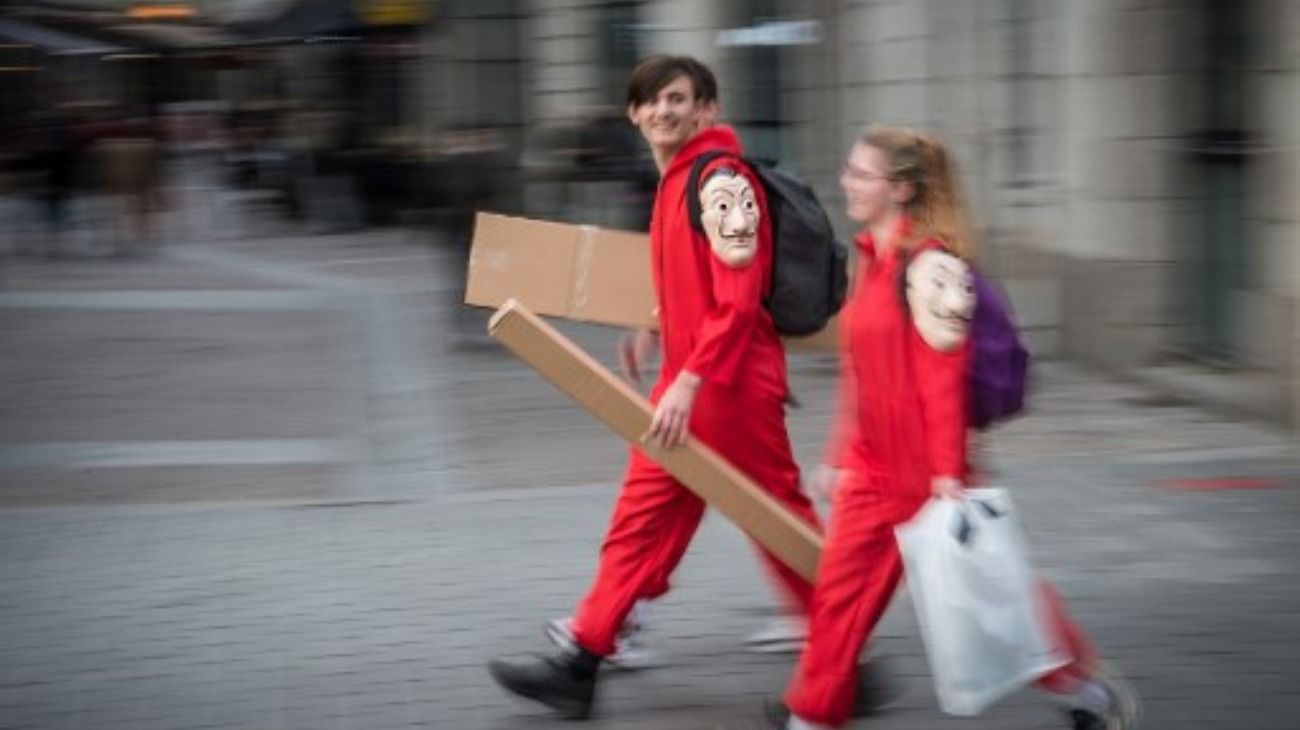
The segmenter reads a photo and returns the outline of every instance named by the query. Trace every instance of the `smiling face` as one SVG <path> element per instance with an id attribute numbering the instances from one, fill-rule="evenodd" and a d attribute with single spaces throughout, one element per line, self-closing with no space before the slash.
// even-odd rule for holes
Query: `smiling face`
<path id="1" fill-rule="evenodd" d="M 928 250 L 918 255 L 908 266 L 906 276 L 906 290 L 908 306 L 918 333 L 929 346 L 941 352 L 950 352 L 958 348 L 968 336 L 976 302 L 972 272 L 964 261 L 944 251 Z"/>
<path id="2" fill-rule="evenodd" d="M 700 189 L 701 215 L 700 220 L 715 255 L 728 266 L 735 268 L 745 266 L 753 261 L 757 253 L 760 215 L 755 193 L 747 178 L 728 168 L 720 168 L 707 179 Z"/>
<path id="3" fill-rule="evenodd" d="M 913 191 L 911 184 L 894 179 L 889 172 L 889 159 L 885 152 L 875 147 L 860 143 L 854 145 L 842 168 L 840 182 L 845 198 L 846 216 L 853 221 L 870 225 L 879 221 L 892 211 L 899 211 L 910 198 Z"/>
<path id="4" fill-rule="evenodd" d="M 698 98 L 690 77 L 679 74 L 645 101 L 628 106 L 628 118 L 638 128 L 658 157 L 669 160 L 682 145 L 700 129 L 711 124 L 717 108 L 716 102 L 708 102 Z"/>

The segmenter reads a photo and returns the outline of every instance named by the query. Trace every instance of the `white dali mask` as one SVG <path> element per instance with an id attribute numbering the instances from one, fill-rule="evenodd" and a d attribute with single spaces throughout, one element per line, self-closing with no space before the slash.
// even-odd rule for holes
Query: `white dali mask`
<path id="1" fill-rule="evenodd" d="M 972 272 L 965 262 L 948 252 L 930 249 L 916 256 L 906 268 L 906 296 L 909 309 L 918 333 L 929 346 L 940 352 L 951 352 L 958 348 L 968 336 L 976 302 Z"/>
<path id="2" fill-rule="evenodd" d="M 721 168 L 710 176 L 702 186 L 699 193 L 701 206 L 701 222 L 715 255 L 728 266 L 737 268 L 749 265 L 757 255 L 760 214 L 755 194 L 747 178 L 728 168 Z"/>

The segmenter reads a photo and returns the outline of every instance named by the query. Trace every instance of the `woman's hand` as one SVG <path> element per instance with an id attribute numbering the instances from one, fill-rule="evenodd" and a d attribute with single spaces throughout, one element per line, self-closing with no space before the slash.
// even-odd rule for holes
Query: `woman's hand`
<path id="1" fill-rule="evenodd" d="M 626 379 L 636 385 L 640 386 L 642 382 L 642 374 L 648 366 L 657 346 L 657 335 L 653 330 L 645 329 L 639 329 L 625 334 L 620 340 L 618 352 L 620 368 L 623 375 Z"/>
<path id="2" fill-rule="evenodd" d="M 932 478 L 931 491 L 933 497 L 943 499 L 958 499 L 962 498 L 964 488 L 962 482 L 955 477 L 949 476 L 936 476 Z"/>
<path id="3" fill-rule="evenodd" d="M 684 444 L 689 433 L 689 422 L 694 400 L 701 381 L 699 376 L 687 371 L 682 371 L 664 393 L 658 402 L 652 420 L 650 429 L 642 440 L 654 440 L 661 448 L 672 449 Z"/>

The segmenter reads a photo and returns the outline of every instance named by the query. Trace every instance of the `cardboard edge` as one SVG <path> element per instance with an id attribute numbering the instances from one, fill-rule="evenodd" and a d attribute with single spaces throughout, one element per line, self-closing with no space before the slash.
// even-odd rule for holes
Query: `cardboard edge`
<path id="1" fill-rule="evenodd" d="M 503 320 L 513 312 L 518 311 L 520 307 L 520 303 L 516 298 L 512 297 L 506 300 L 494 313 L 489 319 L 487 325 L 487 333 L 490 335 L 495 335 Z"/>

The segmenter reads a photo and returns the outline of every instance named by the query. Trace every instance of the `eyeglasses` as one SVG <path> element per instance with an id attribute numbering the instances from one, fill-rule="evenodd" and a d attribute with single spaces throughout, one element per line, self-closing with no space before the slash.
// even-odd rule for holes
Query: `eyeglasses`
<path id="1" fill-rule="evenodd" d="M 846 162 L 843 166 L 841 172 L 842 175 L 852 180 L 862 182 L 868 182 L 878 180 L 892 181 L 894 178 L 889 175 L 883 175 L 874 173 Z"/>

